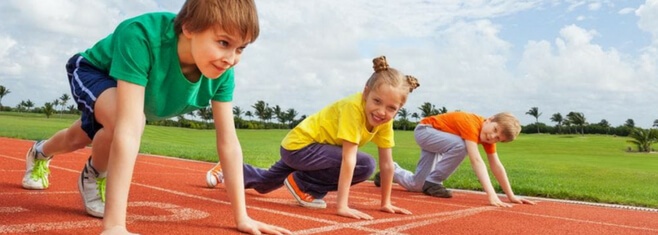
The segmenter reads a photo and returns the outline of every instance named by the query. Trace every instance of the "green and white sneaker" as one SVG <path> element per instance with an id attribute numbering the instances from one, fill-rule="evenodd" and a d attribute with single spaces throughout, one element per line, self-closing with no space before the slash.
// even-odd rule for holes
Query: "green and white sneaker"
<path id="1" fill-rule="evenodd" d="M 52 156 L 48 157 L 43 154 L 36 149 L 37 146 L 43 143 L 43 141 L 37 141 L 28 151 L 26 155 L 26 171 L 23 178 L 22 183 L 22 187 L 26 189 L 31 189 L 40 190 L 45 189 L 49 187 L 49 180 L 48 178 L 50 173 L 49 166 Z"/>
<path id="2" fill-rule="evenodd" d="M 96 170 L 91 164 L 91 155 L 81 173 L 80 179 L 78 182 L 79 190 L 81 194 L 84 205 L 87 213 L 95 217 L 101 218 L 104 216 L 105 200 L 106 178 L 106 173 L 101 173 Z"/>

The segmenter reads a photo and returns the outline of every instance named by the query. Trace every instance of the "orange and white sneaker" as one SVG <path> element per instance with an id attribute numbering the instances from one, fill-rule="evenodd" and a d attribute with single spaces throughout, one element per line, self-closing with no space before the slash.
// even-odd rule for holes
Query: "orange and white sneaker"
<path id="1" fill-rule="evenodd" d="M 223 183 L 224 180 L 221 165 L 220 163 L 217 163 L 214 167 L 207 172 L 206 177 L 206 181 L 208 188 L 212 188 L 216 187 L 219 183 Z"/>
<path id="2" fill-rule="evenodd" d="M 322 199 L 316 199 L 311 195 L 302 191 L 298 186 L 296 182 L 294 181 L 293 174 L 290 174 L 284 181 L 285 186 L 301 206 L 314 209 L 322 209 L 326 208 L 326 202 Z"/>

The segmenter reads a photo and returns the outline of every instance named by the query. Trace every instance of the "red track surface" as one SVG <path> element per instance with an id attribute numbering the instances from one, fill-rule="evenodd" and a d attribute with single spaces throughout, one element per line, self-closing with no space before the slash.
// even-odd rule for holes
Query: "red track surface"
<path id="1" fill-rule="evenodd" d="M 351 187 L 350 206 L 372 215 L 376 219 L 368 221 L 344 218 L 334 214 L 335 194 L 331 193 L 327 196 L 328 210 L 312 210 L 297 206 L 285 188 L 263 195 L 247 189 L 247 202 L 249 214 L 256 219 L 288 228 L 296 234 L 632 234 L 658 234 L 658 211 L 650 209 L 644 210 L 616 208 L 603 205 L 588 205 L 538 199 L 536 206 L 520 205 L 505 209 L 488 206 L 484 194 L 456 190 L 452 199 L 433 198 L 417 193 L 409 193 L 395 185 L 392 199 L 396 205 L 411 210 L 413 215 L 390 214 L 378 211 L 380 198 L 378 189 L 370 181 Z M 140 155 L 137 160 L 130 196 L 128 212 L 128 229 L 143 234 L 237 234 L 225 189 L 221 187 L 210 189 L 205 187 L 205 172 L 211 167 L 211 163 L 189 161 L 172 158 Z M 21 182 L 25 165 L 24 155 L 33 142 L 0 137 L 0 234 L 22 234 L 29 233 L 52 234 L 98 234 L 101 230 L 101 220 L 89 216 L 85 213 L 77 187 L 77 180 L 90 150 L 86 149 L 56 157 L 51 163 L 50 189 L 40 191 L 22 189 Z"/>

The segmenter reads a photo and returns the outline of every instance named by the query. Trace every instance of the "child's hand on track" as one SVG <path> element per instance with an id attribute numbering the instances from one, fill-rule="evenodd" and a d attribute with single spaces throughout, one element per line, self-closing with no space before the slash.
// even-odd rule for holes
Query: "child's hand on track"
<path id="1" fill-rule="evenodd" d="M 259 235 L 262 234 L 273 234 L 280 235 L 287 234 L 292 234 L 292 232 L 284 228 L 268 224 L 248 218 L 240 222 L 237 227 L 239 231 L 251 234 Z"/>
<path id="2" fill-rule="evenodd" d="M 374 218 L 373 217 L 369 215 L 358 210 L 352 209 L 348 207 L 344 208 L 339 208 L 337 212 L 340 216 L 358 219 L 372 220 Z"/>
<path id="3" fill-rule="evenodd" d="M 521 197 L 511 196 L 513 197 L 509 197 L 509 200 L 514 203 L 521 204 L 527 204 L 534 205 L 537 203 Z"/>
<path id="4" fill-rule="evenodd" d="M 400 213 L 409 215 L 412 214 L 409 210 L 402 208 L 397 207 L 392 205 L 385 205 L 387 206 L 383 206 L 380 210 L 386 212 L 395 214 L 396 213 Z"/>

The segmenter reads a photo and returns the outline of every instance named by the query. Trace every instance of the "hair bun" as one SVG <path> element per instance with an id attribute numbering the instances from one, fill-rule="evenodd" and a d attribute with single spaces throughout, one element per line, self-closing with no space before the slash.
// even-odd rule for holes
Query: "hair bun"
<path id="1" fill-rule="evenodd" d="M 384 56 L 380 56 L 373 59 L 373 68 L 375 72 L 379 72 L 385 70 L 387 70 L 389 67 L 388 62 L 387 64 L 386 57 Z"/>
<path id="2" fill-rule="evenodd" d="M 420 86 L 418 79 L 413 76 L 409 75 L 405 75 L 406 81 L 408 83 L 409 87 L 409 92 L 411 92 L 415 89 Z"/>

